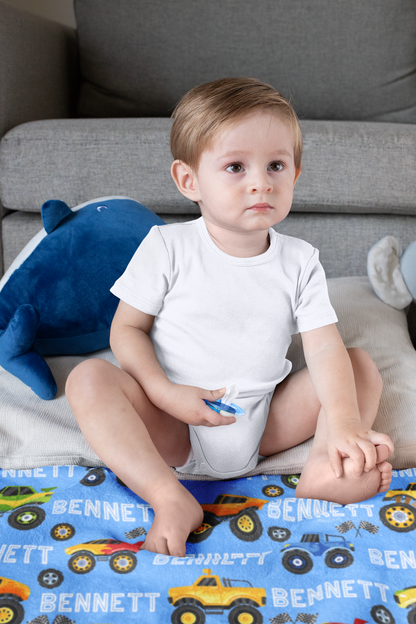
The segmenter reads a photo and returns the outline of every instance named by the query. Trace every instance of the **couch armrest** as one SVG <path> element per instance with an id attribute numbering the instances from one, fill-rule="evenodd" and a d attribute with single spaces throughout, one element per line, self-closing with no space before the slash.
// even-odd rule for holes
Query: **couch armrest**
<path id="1" fill-rule="evenodd" d="M 15 126 L 28 121 L 55 118 L 66 118 L 72 116 L 78 88 L 78 70 L 76 30 L 37 16 L 0 1 L 0 138 L 9 130 Z"/>
<path id="2" fill-rule="evenodd" d="M 4 272 L 4 264 L 3 243 L 2 222 L 2 220 L 5 215 L 5 211 L 0 201 L 0 278 L 3 276 Z"/>

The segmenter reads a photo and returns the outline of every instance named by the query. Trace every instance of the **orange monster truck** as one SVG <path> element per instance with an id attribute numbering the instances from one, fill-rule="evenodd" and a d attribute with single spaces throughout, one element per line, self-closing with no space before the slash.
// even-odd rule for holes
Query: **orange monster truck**
<path id="1" fill-rule="evenodd" d="M 93 570 L 97 561 L 109 561 L 110 568 L 115 572 L 122 574 L 126 574 L 132 572 L 135 568 L 137 564 L 137 554 L 145 540 L 133 543 L 121 542 L 123 541 L 107 538 L 102 539 L 97 539 L 75 545 L 65 549 L 65 554 L 72 555 L 68 562 L 69 569 L 77 574 L 87 574 Z"/>
<path id="2" fill-rule="evenodd" d="M 19 624 L 23 621 L 25 613 L 21 602 L 27 600 L 30 594 L 30 588 L 22 583 L 0 576 L 0 622 L 10 624 Z"/>
<path id="3" fill-rule="evenodd" d="M 244 541 L 250 542 L 259 539 L 263 531 L 263 527 L 257 512 L 270 501 L 238 495 L 224 494 L 219 494 L 212 504 L 202 504 L 201 506 L 204 511 L 204 518 L 201 526 L 190 534 L 187 541 L 193 543 L 200 542 L 207 539 L 217 525 L 224 521 L 230 521 L 230 528 L 235 536 Z"/>

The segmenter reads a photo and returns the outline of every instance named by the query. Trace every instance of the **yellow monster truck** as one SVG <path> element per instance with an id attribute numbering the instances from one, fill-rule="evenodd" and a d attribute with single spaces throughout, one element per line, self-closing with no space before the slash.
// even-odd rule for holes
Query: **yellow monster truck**
<path id="1" fill-rule="evenodd" d="M 411 586 L 397 591 L 394 594 L 394 598 L 399 607 L 404 608 L 409 610 L 407 614 L 407 620 L 409 624 L 416 624 L 416 586 Z"/>
<path id="2" fill-rule="evenodd" d="M 406 490 L 400 489 L 392 489 L 387 491 L 382 501 L 395 501 L 382 507 L 379 512 L 382 523 L 390 529 L 399 532 L 407 532 L 416 529 L 416 483 L 409 483 Z"/>
<path id="3" fill-rule="evenodd" d="M 228 619 L 230 624 L 263 624 L 263 618 L 258 609 L 266 604 L 266 591 L 262 588 L 254 588 L 249 581 L 233 579 L 222 578 L 212 573 L 211 569 L 203 569 L 203 573 L 191 586 L 175 587 L 170 589 L 168 600 L 175 609 L 171 617 L 172 624 L 205 624 L 205 614 L 223 614 L 225 610 L 229 610 Z"/>

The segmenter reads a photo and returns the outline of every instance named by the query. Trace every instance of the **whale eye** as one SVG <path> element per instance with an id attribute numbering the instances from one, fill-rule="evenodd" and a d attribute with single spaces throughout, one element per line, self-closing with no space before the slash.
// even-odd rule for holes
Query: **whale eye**
<path id="1" fill-rule="evenodd" d="M 101 212 L 104 209 L 108 209 L 108 207 L 104 205 L 101 205 L 97 207 L 97 211 Z"/>

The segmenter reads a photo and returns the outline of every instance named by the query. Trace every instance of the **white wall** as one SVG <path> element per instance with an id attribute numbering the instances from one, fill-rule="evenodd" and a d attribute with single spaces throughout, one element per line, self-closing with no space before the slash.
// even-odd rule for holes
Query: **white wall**
<path id="1" fill-rule="evenodd" d="M 51 20 L 65 24 L 72 27 L 75 27 L 75 17 L 73 7 L 73 0 L 2 0 L 17 7 L 38 15 L 45 17 Z"/>

